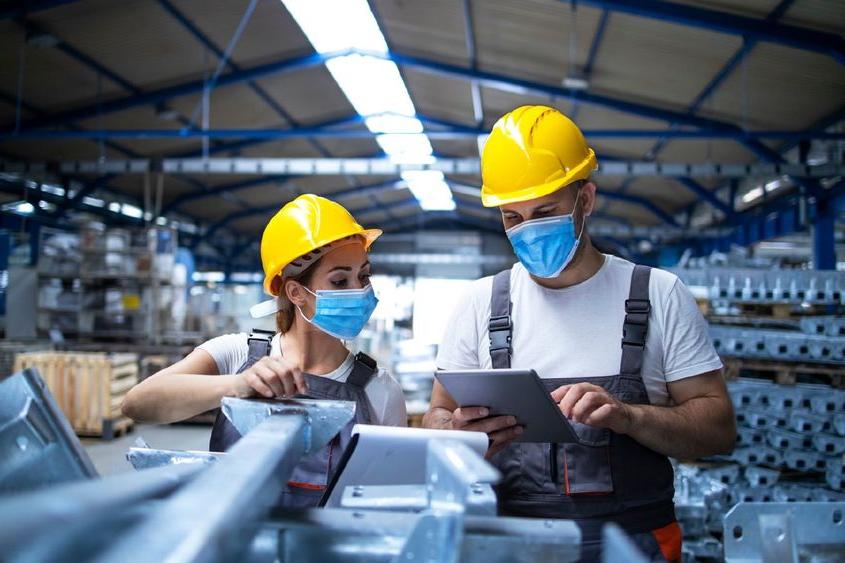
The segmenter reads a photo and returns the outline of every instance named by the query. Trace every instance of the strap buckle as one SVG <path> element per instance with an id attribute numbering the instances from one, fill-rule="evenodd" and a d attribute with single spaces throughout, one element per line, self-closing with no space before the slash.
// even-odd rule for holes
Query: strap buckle
<path id="1" fill-rule="evenodd" d="M 375 371 L 377 369 L 378 365 L 375 359 L 362 352 L 358 352 L 355 357 L 355 361 L 359 362 L 371 370 Z"/>
<path id="2" fill-rule="evenodd" d="M 511 346 L 512 330 L 513 326 L 509 315 L 492 317 L 489 320 L 488 327 L 490 343 L 490 351 L 505 350 L 510 350 Z"/>
<path id="3" fill-rule="evenodd" d="M 648 329 L 648 316 L 651 309 L 649 299 L 627 299 L 625 302 L 625 310 L 626 314 L 623 326 L 623 332 L 622 347 L 631 346 L 644 347 Z"/>
<path id="4" fill-rule="evenodd" d="M 650 304 L 650 300 L 646 299 L 626 299 L 625 304 L 625 310 L 626 314 L 637 313 L 641 313 L 648 314 L 651 309 Z"/>

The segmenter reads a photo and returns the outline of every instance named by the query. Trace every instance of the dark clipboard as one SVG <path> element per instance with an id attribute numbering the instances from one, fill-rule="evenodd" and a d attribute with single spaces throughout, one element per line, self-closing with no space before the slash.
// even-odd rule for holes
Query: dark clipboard
<path id="1" fill-rule="evenodd" d="M 578 438 L 569 421 L 560 410 L 534 370 L 510 369 L 485 369 L 481 370 L 442 370 L 435 373 L 436 378 L 460 407 L 481 406 L 489 408 L 490 416 L 507 415 L 515 416 L 519 424 L 524 425 L 524 431 L 514 442 L 546 442 L 555 443 L 578 442 Z"/>

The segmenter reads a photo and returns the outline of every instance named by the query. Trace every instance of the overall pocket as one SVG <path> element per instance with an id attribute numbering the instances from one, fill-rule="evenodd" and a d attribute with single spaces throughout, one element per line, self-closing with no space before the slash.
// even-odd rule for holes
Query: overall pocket
<path id="1" fill-rule="evenodd" d="M 570 422 L 579 438 L 580 443 L 568 443 L 560 445 L 563 455 L 564 479 L 565 493 L 570 494 L 608 494 L 614 491 L 610 459 L 611 430 L 593 427 L 574 422 Z"/>

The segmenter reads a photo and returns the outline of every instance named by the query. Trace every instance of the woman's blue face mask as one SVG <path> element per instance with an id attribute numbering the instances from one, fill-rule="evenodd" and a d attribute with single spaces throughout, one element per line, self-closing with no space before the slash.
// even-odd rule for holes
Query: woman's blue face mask
<path id="1" fill-rule="evenodd" d="M 577 196 L 573 213 L 526 221 L 506 231 L 515 253 L 522 264 L 531 275 L 541 278 L 556 278 L 573 259 L 579 245 L 584 223 L 582 222 L 581 230 L 576 237 L 574 222 L 574 210 L 577 205 Z"/>
<path id="2" fill-rule="evenodd" d="M 300 313 L 305 320 L 328 334 L 344 340 L 349 340 L 357 337 L 369 320 L 378 302 L 371 285 L 359 290 L 319 290 L 315 293 L 303 286 L 304 289 L 316 297 L 315 313 L 311 319 L 307 318 L 298 307 Z"/>

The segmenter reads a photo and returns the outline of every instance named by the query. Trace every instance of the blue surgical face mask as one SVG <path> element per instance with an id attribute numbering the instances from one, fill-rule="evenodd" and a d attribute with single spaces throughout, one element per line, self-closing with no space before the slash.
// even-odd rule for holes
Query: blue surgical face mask
<path id="1" fill-rule="evenodd" d="M 321 330 L 340 339 L 349 340 L 357 337 L 369 320 L 378 302 L 371 285 L 359 290 L 319 290 L 315 293 L 307 288 L 303 288 L 316 297 L 315 315 L 310 319 L 306 317 L 297 305 L 297 308 L 304 319 Z"/>
<path id="2" fill-rule="evenodd" d="M 581 230 L 576 237 L 573 214 L 556 216 L 526 221 L 506 231 L 515 253 L 522 264 L 531 275 L 541 278 L 556 278 L 571 261 L 578 248 L 584 224 L 583 222 Z"/>

